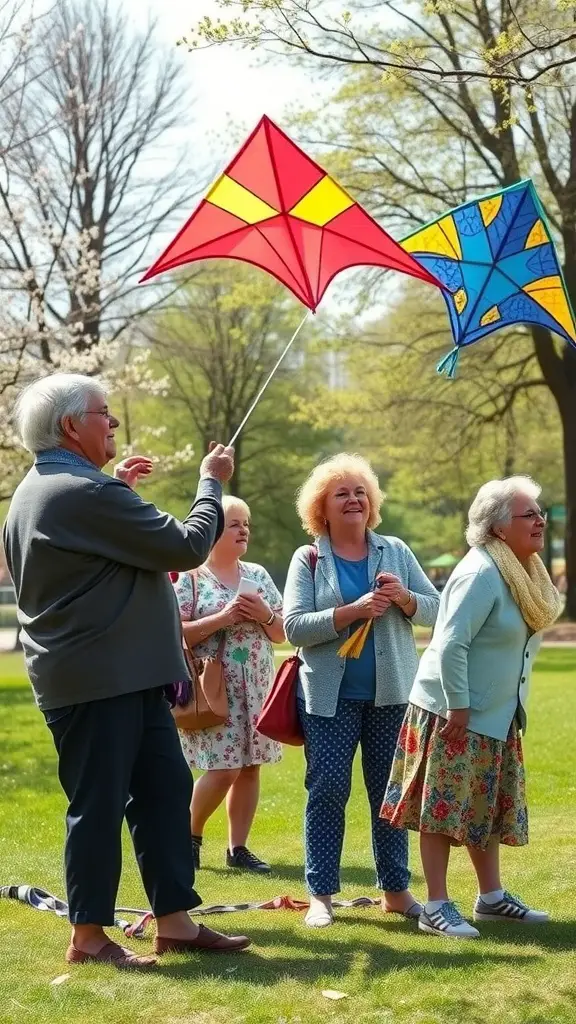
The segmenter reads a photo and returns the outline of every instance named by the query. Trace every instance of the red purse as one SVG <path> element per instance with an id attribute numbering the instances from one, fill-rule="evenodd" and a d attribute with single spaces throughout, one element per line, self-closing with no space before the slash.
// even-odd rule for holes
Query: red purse
<path id="1" fill-rule="evenodd" d="M 271 739 L 287 745 L 300 746 L 305 743 L 297 708 L 297 687 L 301 662 L 297 653 L 282 661 L 262 707 L 256 726 L 257 731 Z M 309 553 L 310 568 L 314 577 L 318 554 L 316 547 L 310 546 Z"/>

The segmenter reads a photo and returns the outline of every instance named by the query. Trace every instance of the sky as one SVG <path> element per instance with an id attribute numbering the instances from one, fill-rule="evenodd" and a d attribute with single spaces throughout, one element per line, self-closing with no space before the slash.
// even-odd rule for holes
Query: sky
<path id="1" fill-rule="evenodd" d="M 231 46 L 214 46 L 189 52 L 185 46 L 176 47 L 176 41 L 184 36 L 205 14 L 215 19 L 226 16 L 213 0 L 152 0 L 116 0 L 135 27 L 147 25 L 150 16 L 155 19 L 158 37 L 165 45 L 174 47 L 190 89 L 191 98 L 189 120 L 182 127 L 182 142 L 189 143 L 198 184 L 206 189 L 234 155 L 243 140 L 265 113 L 281 126 L 286 123 L 287 108 L 316 106 L 320 89 L 331 89 L 329 81 L 313 79 L 310 73 L 286 60 L 263 63 L 253 51 Z M 331 315 L 347 314 L 352 311 L 356 271 L 346 271 L 332 284 L 323 300 L 322 308 Z M 159 232 L 155 238 L 154 255 L 162 251 L 173 235 Z M 385 293 L 365 315 L 369 318 L 380 312 L 388 301 Z M 336 13 L 340 12 L 341 0 L 327 0 L 328 6 L 332 1 Z M 349 282 L 353 284 L 351 293 L 346 287 Z"/>
<path id="2" fill-rule="evenodd" d="M 190 86 L 191 104 L 189 122 L 182 126 L 183 138 L 190 145 L 199 179 L 207 187 L 234 155 L 242 141 L 265 113 L 282 126 L 284 113 L 288 107 L 309 105 L 312 89 L 311 79 L 305 71 L 287 62 L 261 63 L 253 52 L 236 47 L 215 46 L 190 52 L 182 45 L 176 52 Z M 216 19 L 223 14 L 213 0 L 192 0 L 186 5 L 180 0 L 155 0 L 147 6 L 139 0 L 118 0 L 134 25 L 146 26 L 150 13 L 156 20 L 158 37 L 167 45 L 172 45 L 206 14 Z M 332 286 L 322 305 L 333 313 L 346 312 L 349 304 L 338 286 Z M 169 242 L 172 234 L 162 233 L 157 234 L 157 249 L 159 253 Z M 314 100 L 318 94 L 318 84 L 314 83 Z M 230 139 L 230 126 L 234 127 L 234 135 Z M 198 146 L 198 163 L 194 158 Z"/>
<path id="3" fill-rule="evenodd" d="M 176 51 L 190 84 L 190 94 L 196 99 L 191 107 L 189 124 L 183 127 L 192 143 L 216 158 L 234 155 L 235 141 L 228 147 L 226 138 L 230 124 L 245 127 L 247 134 L 264 113 L 280 123 L 286 106 L 306 99 L 311 86 L 304 71 L 284 63 L 258 65 L 254 53 L 231 47 L 213 47 L 189 53 L 184 46 Z M 192 0 L 187 5 L 180 0 L 154 0 L 148 6 L 140 0 L 121 0 L 122 7 L 134 24 L 146 24 L 149 13 L 156 19 L 158 36 L 168 45 L 173 44 L 189 30 L 192 24 L 206 15 L 216 18 L 221 14 L 213 0 Z"/>

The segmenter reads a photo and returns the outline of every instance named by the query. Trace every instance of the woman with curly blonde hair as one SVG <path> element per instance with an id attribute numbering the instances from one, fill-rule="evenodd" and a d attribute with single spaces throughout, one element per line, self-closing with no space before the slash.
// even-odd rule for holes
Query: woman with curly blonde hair
<path id="1" fill-rule="evenodd" d="M 440 597 L 408 547 L 401 539 L 375 534 L 384 497 L 371 466 L 362 456 L 340 453 L 315 467 L 298 494 L 298 510 L 304 528 L 316 543 L 297 549 L 290 564 L 284 598 L 284 622 L 287 638 L 302 650 L 298 702 L 305 740 L 307 805 L 305 822 L 306 880 L 310 895 L 310 909 L 305 919 L 308 926 L 321 927 L 333 924 L 332 895 L 339 891 L 339 868 L 344 835 L 345 811 L 350 793 L 352 766 L 357 746 L 361 745 L 363 773 L 371 811 L 372 839 L 378 887 L 383 891 L 382 910 L 418 918 L 422 908 L 409 891 L 407 832 L 395 830 L 378 816 L 418 661 L 411 624 L 434 625 Z M 368 620 L 374 620 L 359 658 L 343 657 L 339 649 L 348 636 Z"/>

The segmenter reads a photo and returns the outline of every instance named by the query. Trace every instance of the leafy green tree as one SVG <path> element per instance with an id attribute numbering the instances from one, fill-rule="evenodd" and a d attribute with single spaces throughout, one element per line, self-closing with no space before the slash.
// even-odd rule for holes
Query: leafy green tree
<path id="1" fill-rule="evenodd" d="M 555 237 L 563 254 L 564 271 L 572 304 L 576 306 L 576 83 L 574 77 L 574 3 L 570 0 L 457 0 L 440 0 L 398 5 L 351 0 L 345 15 L 333 17 L 333 6 L 320 0 L 250 0 L 239 4 L 225 0 L 226 20 L 219 26 L 200 24 L 194 41 L 212 43 L 234 40 L 268 53 L 271 47 L 309 63 L 318 70 L 341 69 L 333 104 L 304 119 L 300 133 L 302 141 L 326 147 L 335 155 L 331 165 L 352 191 L 398 234 L 476 195 L 532 176 L 543 198 Z M 560 343 L 547 329 L 531 326 L 524 373 L 515 381 L 516 346 L 508 347 L 512 384 L 498 405 L 498 414 L 506 420 L 510 407 L 543 386 L 553 397 L 561 424 L 560 452 L 563 463 L 566 509 L 567 614 L 576 619 L 576 349 Z"/>

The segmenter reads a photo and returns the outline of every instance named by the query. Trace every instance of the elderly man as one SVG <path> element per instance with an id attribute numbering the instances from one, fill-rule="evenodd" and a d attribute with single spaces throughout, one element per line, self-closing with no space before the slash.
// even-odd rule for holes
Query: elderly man
<path id="1" fill-rule="evenodd" d="M 8 566 L 16 590 L 22 643 L 36 700 L 53 735 L 58 755 L 59 779 L 68 799 L 65 867 L 72 936 L 67 962 L 106 961 L 122 968 L 153 968 L 157 958 L 137 955 L 111 941 L 102 928 L 112 924 L 121 870 L 121 828 L 126 817 L 142 878 L 156 921 L 155 953 L 240 950 L 250 945 L 246 936 L 228 937 L 194 924 L 187 911 L 202 902 L 193 887 L 194 873 L 189 809 L 192 785 L 165 694 L 165 687 L 189 676 L 181 648 L 179 615 L 167 571 L 192 569 L 203 562 L 223 529 L 222 486 L 233 471 L 233 450 L 217 444 L 202 462 L 197 497 L 182 523 L 139 497 L 130 486 L 151 471 L 151 461 L 137 456 L 118 465 L 114 479 L 101 471 L 116 454 L 114 434 L 119 422 L 108 409 L 105 392 L 92 378 L 60 372 L 30 385 L 18 398 L 14 418 L 23 444 L 36 460 L 13 496 L 3 534 Z"/>

